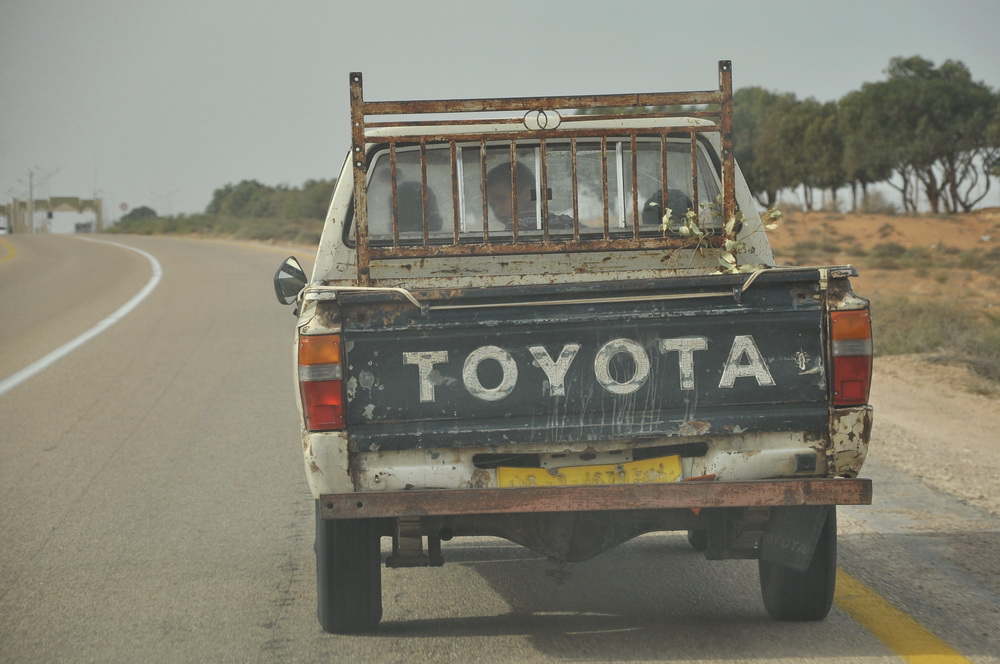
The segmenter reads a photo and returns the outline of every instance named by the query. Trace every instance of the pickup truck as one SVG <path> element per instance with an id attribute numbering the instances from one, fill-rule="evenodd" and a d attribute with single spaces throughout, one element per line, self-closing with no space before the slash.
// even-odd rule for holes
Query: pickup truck
<path id="1" fill-rule="evenodd" d="M 869 445 L 872 341 L 868 302 L 851 291 L 852 266 L 776 266 L 761 217 L 733 158 L 732 64 L 721 61 L 718 90 L 586 96 L 366 102 L 360 73 L 350 73 L 352 147 L 336 185 L 310 278 L 293 256 L 280 266 L 273 280 L 279 301 L 297 304 L 294 351 L 306 477 L 315 502 L 318 619 L 323 629 L 334 634 L 372 630 L 382 620 L 381 567 L 441 566 L 444 542 L 463 536 L 497 536 L 520 544 L 564 564 L 588 559 L 647 532 L 680 531 L 710 560 L 758 559 L 763 609 L 777 620 L 818 620 L 830 611 L 836 576 L 836 505 L 871 503 L 871 480 L 857 478 Z M 382 552 L 381 538 L 391 538 L 391 551 Z"/>

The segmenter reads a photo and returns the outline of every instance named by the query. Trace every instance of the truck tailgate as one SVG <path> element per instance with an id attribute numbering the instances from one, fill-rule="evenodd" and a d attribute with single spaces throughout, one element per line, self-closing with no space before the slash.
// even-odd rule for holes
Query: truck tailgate
<path id="1" fill-rule="evenodd" d="M 825 431 L 828 419 L 825 319 L 818 269 L 765 271 L 742 293 L 746 275 L 713 275 L 632 282 L 608 282 L 414 293 L 425 306 L 421 309 L 394 293 L 339 292 L 343 330 L 348 433 L 352 446 L 358 451 L 611 440 L 780 431 Z"/>

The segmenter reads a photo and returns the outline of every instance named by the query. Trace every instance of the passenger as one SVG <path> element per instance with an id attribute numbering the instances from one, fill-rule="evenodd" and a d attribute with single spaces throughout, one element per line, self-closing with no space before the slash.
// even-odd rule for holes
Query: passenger
<path id="1" fill-rule="evenodd" d="M 670 217 L 667 223 L 671 225 L 682 222 L 687 211 L 692 209 L 692 201 L 686 194 L 677 189 L 669 188 L 666 208 L 670 209 Z M 663 224 L 663 218 L 667 213 L 662 202 L 662 190 L 657 192 L 648 199 L 643 207 L 641 223 L 644 225 Z"/>
<path id="2" fill-rule="evenodd" d="M 399 228 L 400 232 L 422 233 L 424 224 L 423 211 L 423 190 L 419 182 L 398 182 L 397 187 L 397 211 Z M 429 232 L 441 231 L 442 219 L 437 206 L 434 190 L 428 189 L 427 194 L 427 223 Z"/>
<path id="3" fill-rule="evenodd" d="M 511 197 L 513 187 L 511 179 L 511 166 L 509 162 L 505 162 L 488 170 L 486 178 L 487 200 L 492 214 L 491 219 L 501 223 L 504 230 L 512 230 L 515 217 Z M 517 231 L 533 230 L 537 229 L 535 177 L 530 168 L 522 163 L 515 163 L 517 191 L 516 196 L 517 215 Z M 549 230 L 572 229 L 572 219 L 566 215 L 549 214 Z"/>
<path id="4" fill-rule="evenodd" d="M 514 218 L 512 202 L 512 183 L 510 162 L 506 162 L 494 167 L 488 171 L 486 178 L 487 198 L 494 220 L 500 223 L 505 230 L 512 230 Z M 530 201 L 535 182 L 534 176 L 529 167 L 519 162 L 515 164 L 517 187 L 516 197 L 518 230 L 533 228 L 535 224 L 535 205 Z"/>

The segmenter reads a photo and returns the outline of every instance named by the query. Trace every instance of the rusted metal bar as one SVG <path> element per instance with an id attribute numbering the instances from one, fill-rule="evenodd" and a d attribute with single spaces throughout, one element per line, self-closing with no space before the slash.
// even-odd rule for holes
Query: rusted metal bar
<path id="1" fill-rule="evenodd" d="M 691 171 L 691 179 L 692 203 L 693 209 L 696 214 L 700 213 L 699 203 L 698 180 L 698 148 L 695 134 L 691 134 L 690 143 Z"/>
<path id="2" fill-rule="evenodd" d="M 450 118 L 446 120 L 407 120 L 404 125 L 408 127 L 473 126 L 480 126 L 484 124 L 499 125 L 517 125 L 523 127 L 523 117 L 514 118 L 508 117 L 494 117 L 485 120 L 481 118 L 473 119 Z M 397 128 L 401 125 L 399 121 L 389 121 L 367 120 L 364 127 L 371 129 L 386 128 Z"/>
<path id="3" fill-rule="evenodd" d="M 580 129 L 532 130 L 529 136 L 522 126 L 521 131 L 481 131 L 462 133 L 419 134 L 419 138 L 425 140 L 429 143 L 455 140 L 459 142 L 477 143 L 481 140 L 500 143 L 513 140 L 536 139 L 552 139 L 591 138 L 596 139 L 600 137 L 619 138 L 628 135 L 625 130 L 612 128 L 598 129 L 594 128 Z M 661 135 L 684 135 L 706 133 L 717 133 L 721 130 L 719 124 L 638 128 L 634 130 L 639 137 L 657 137 Z M 413 144 L 417 139 L 417 135 L 388 135 L 370 139 L 374 142 L 387 144 L 392 142 Z"/>
<path id="4" fill-rule="evenodd" d="M 509 160 L 511 172 L 511 204 L 512 226 L 513 241 L 517 244 L 520 231 L 519 216 L 520 210 L 519 210 L 517 172 L 516 163 L 516 141 L 511 140 L 509 147 Z"/>
<path id="5" fill-rule="evenodd" d="M 638 193 L 638 186 L 637 135 L 634 130 L 630 134 L 631 168 L 631 188 L 633 237 L 638 240 L 639 234 L 639 216 Z"/>
<path id="6" fill-rule="evenodd" d="M 599 238 L 592 240 L 573 240 L 571 235 L 567 234 L 565 241 L 561 241 L 558 235 L 552 237 L 548 245 L 543 244 L 539 235 L 538 241 L 532 242 L 523 240 L 517 244 L 499 241 L 495 237 L 489 244 L 475 243 L 458 246 L 447 244 L 423 246 L 404 246 L 397 248 L 372 246 L 368 249 L 372 260 L 408 258 L 428 258 L 452 256 L 508 255 L 549 253 L 554 250 L 588 252 L 657 249 L 678 249 L 694 246 L 694 242 L 689 238 L 665 237 L 658 235 L 634 239 L 631 235 L 621 238 Z M 719 235 L 707 237 L 699 241 L 703 247 L 718 247 L 723 245 L 726 237 Z"/>
<path id="7" fill-rule="evenodd" d="M 661 206 L 660 211 L 663 228 L 663 235 L 666 236 L 668 232 L 669 220 L 667 213 L 669 196 L 668 195 L 669 186 L 668 179 L 668 158 L 667 139 L 665 135 L 660 135 L 660 142 L 661 168 Z"/>
<path id="8" fill-rule="evenodd" d="M 606 242 L 610 237 L 609 214 L 607 154 L 607 136 L 601 136 L 601 168 L 602 190 L 603 212 L 603 220 L 604 238 Z"/>
<path id="9" fill-rule="evenodd" d="M 441 516 L 469 514 L 505 514 L 543 512 L 565 512 L 687 508 L 790 506 L 801 505 L 871 505 L 872 487 L 870 479 L 791 479 L 732 482 L 684 482 L 680 483 L 490 489 L 422 490 L 321 495 L 320 500 L 322 518 L 333 519 Z"/>
<path id="10" fill-rule="evenodd" d="M 736 209 L 735 194 L 735 167 L 733 143 L 733 111 L 732 72 L 731 61 L 726 60 L 719 63 L 720 88 L 720 134 L 722 154 L 723 218 L 724 225 L 735 216 Z M 736 239 L 734 230 L 733 239 Z"/>
<path id="11" fill-rule="evenodd" d="M 652 111 L 644 109 L 633 113 L 627 111 L 613 114 L 569 115 L 561 116 L 563 125 L 579 122 L 599 120 L 613 120 L 647 118 L 691 117 L 705 119 L 719 119 L 719 109 L 704 110 Z M 406 122 L 407 127 L 470 126 L 489 124 L 497 124 L 524 125 L 524 117 L 508 118 L 501 117 L 485 120 L 480 118 L 472 119 L 450 118 L 446 120 L 415 120 Z M 384 121 L 372 120 L 365 123 L 366 128 L 399 127 L 399 121 Z"/>
<path id="12" fill-rule="evenodd" d="M 570 144 L 571 175 L 572 181 L 573 224 L 573 236 L 575 241 L 579 241 L 580 237 L 579 212 L 579 195 L 578 176 L 577 153 L 577 138 L 572 138 Z"/>
<path id="13" fill-rule="evenodd" d="M 430 222 L 428 199 L 427 166 L 426 141 L 421 140 L 419 152 L 420 156 L 421 178 L 421 195 L 422 217 L 423 244 L 427 245 L 429 241 L 429 220 Z"/>
<path id="14" fill-rule="evenodd" d="M 461 233 L 461 206 L 459 196 L 459 177 L 457 144 L 454 140 L 449 142 L 452 186 L 453 222 L 453 242 L 455 246 L 459 245 Z"/>
<path id="15" fill-rule="evenodd" d="M 390 144 L 390 176 L 391 198 L 391 229 L 393 240 L 393 247 L 399 247 L 398 207 L 398 185 L 397 168 L 398 166 L 396 148 L 396 143 Z"/>
<path id="16" fill-rule="evenodd" d="M 541 214 L 541 219 L 543 238 L 543 243 L 548 244 L 550 240 L 549 233 L 548 200 L 547 177 L 547 154 L 546 150 L 545 139 L 539 140 L 539 159 L 540 163 L 539 167 L 540 171 L 539 175 L 540 185 L 537 195 L 539 199 Z"/>
<path id="17" fill-rule="evenodd" d="M 553 96 L 506 98 L 392 101 L 364 102 L 364 115 L 405 115 L 413 113 L 474 113 L 487 112 L 552 110 L 569 109 L 720 104 L 722 100 L 720 90 L 705 91 L 569 96 Z M 442 121 L 450 125 L 454 121 Z"/>
<path id="18" fill-rule="evenodd" d="M 352 144 L 351 153 L 354 183 L 354 213 L 356 221 L 356 240 L 358 275 L 358 284 L 362 286 L 370 285 L 370 272 L 369 267 L 367 209 L 366 149 L 364 107 L 361 72 L 352 72 L 349 78 L 352 130 Z"/>
<path id="19" fill-rule="evenodd" d="M 488 193 L 487 178 L 486 147 L 485 138 L 480 141 L 479 155 L 480 153 L 480 180 L 482 196 L 482 207 L 483 213 L 482 220 L 483 244 L 488 246 L 490 244 L 489 229 L 489 216 Z"/>
<path id="20" fill-rule="evenodd" d="M 717 120 L 719 115 L 718 109 L 700 110 L 663 111 L 643 109 L 642 111 L 631 112 L 627 111 L 613 114 L 575 115 L 563 116 L 563 125 L 570 124 L 577 122 L 599 120 L 618 120 L 627 119 L 689 117 L 712 120 Z"/>

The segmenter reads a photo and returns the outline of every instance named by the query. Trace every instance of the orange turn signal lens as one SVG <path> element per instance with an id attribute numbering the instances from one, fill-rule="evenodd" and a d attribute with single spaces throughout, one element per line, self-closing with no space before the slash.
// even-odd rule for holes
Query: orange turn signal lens
<path id="1" fill-rule="evenodd" d="M 318 335 L 316 336 L 300 336 L 299 341 L 299 366 L 305 366 L 322 364 L 341 363 L 341 339 L 339 335 Z"/>
<path id="2" fill-rule="evenodd" d="M 831 325 L 831 336 L 835 341 L 858 340 L 868 340 L 872 339 L 870 314 L 868 310 L 852 310 L 850 311 L 835 311 L 830 313 Z"/>

